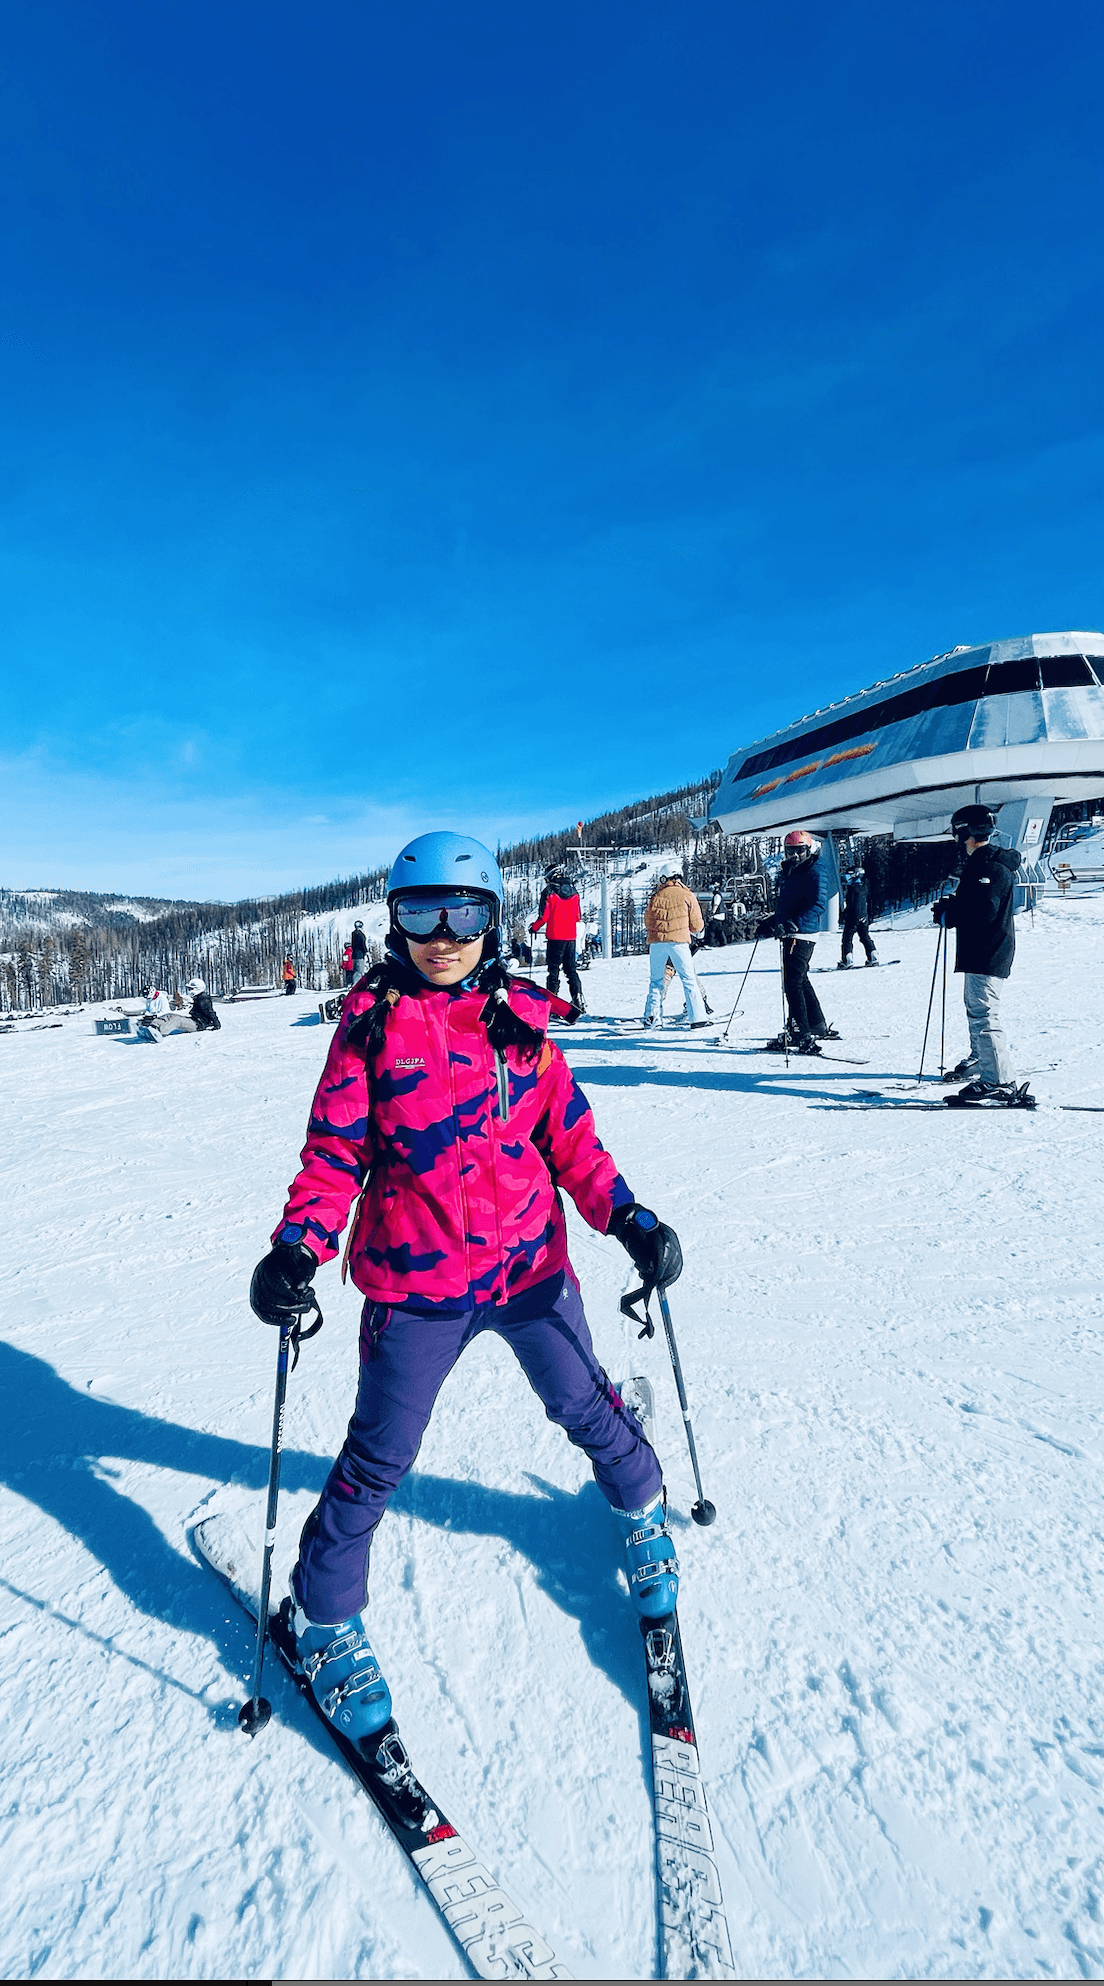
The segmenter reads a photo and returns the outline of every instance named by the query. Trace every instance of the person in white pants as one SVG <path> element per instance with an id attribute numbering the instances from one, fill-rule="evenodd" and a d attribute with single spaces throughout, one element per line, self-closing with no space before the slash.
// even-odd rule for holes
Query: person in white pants
<path id="1" fill-rule="evenodd" d="M 669 960 L 681 979 L 691 1029 L 708 1026 L 704 997 L 694 967 L 689 940 L 705 927 L 699 900 L 683 882 L 677 872 L 670 872 L 661 878 L 645 910 L 645 929 L 650 942 L 650 981 L 644 1016 L 644 1026 L 654 1025 L 662 1004 L 665 968 Z"/>

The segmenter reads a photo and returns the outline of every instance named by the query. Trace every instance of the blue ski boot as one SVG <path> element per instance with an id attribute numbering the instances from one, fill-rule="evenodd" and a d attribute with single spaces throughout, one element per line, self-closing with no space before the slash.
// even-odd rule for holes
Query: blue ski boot
<path id="1" fill-rule="evenodd" d="M 371 1648 L 361 1614 L 333 1624 L 311 1623 L 297 1599 L 292 1581 L 292 1619 L 299 1667 L 319 1708 L 339 1733 L 353 1744 L 380 1731 L 392 1718 L 391 1694 Z"/>
<path id="2" fill-rule="evenodd" d="M 641 1617 L 646 1620 L 659 1620 L 675 1613 L 678 1593 L 678 1563 L 666 1522 L 666 1492 L 652 1506 L 634 1511 L 613 1511 L 614 1516 L 625 1528 L 626 1567 L 631 1597 Z"/>

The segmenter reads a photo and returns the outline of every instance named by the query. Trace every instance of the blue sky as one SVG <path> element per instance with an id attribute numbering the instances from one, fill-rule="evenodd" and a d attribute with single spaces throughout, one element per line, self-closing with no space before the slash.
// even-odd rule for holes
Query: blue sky
<path id="1" fill-rule="evenodd" d="M 373 0 L 38 0 L 7 13 L 0 81 L 0 633 L 5 681 L 0 756 L 0 882 L 226 897 L 326 878 L 386 859 L 409 833 L 445 824 L 508 839 L 695 776 L 798 714 L 965 640 L 1103 624 L 1100 75 L 1104 19 L 1090 4 L 746 5 L 740 0 L 375 5 Z"/>

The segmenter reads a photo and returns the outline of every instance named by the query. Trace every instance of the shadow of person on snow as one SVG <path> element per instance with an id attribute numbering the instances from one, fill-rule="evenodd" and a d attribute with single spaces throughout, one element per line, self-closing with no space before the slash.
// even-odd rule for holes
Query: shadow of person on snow
<path id="1" fill-rule="evenodd" d="M 539 1494 L 517 1492 L 411 1471 L 392 1496 L 388 1509 L 449 1532 L 504 1539 L 532 1564 L 539 1588 L 548 1594 L 563 1613 L 578 1620 L 586 1654 L 594 1668 L 604 1674 L 640 1717 L 642 1750 L 649 1745 L 640 1633 L 633 1605 L 618 1575 L 623 1551 L 606 1502 L 593 1480 L 568 1492 L 527 1471 L 526 1479 Z M 680 1528 L 686 1523 L 672 1514 L 672 1528 Z"/>
<path id="2" fill-rule="evenodd" d="M 259 1546 L 269 1462 L 269 1448 L 192 1429 L 92 1396 L 68 1383 L 45 1361 L 0 1340 L 0 1383 L 6 1411 L 5 1439 L 0 1457 L 0 1482 L 39 1509 L 84 1546 L 136 1609 L 184 1633 L 208 1637 L 231 1675 L 249 1676 L 252 1630 L 244 1614 L 233 1608 L 208 1570 L 174 1550 L 149 1514 L 110 1480 L 114 1463 L 134 1462 L 256 1491 Z M 540 1585 L 564 1612 L 578 1619 L 589 1658 L 639 1712 L 644 1746 L 647 1738 L 635 1613 L 616 1576 L 621 1554 L 604 1499 L 592 1481 L 570 1493 L 529 1475 L 536 1496 L 411 1471 L 392 1498 L 388 1509 L 441 1529 L 503 1539 L 531 1561 Z M 330 1459 L 293 1449 L 282 1452 L 282 1489 L 322 1491 Z M 8 1587 L 16 1598 L 95 1640 L 94 1631 L 51 1608 L 49 1595 Z M 155 1670 L 164 1684 L 180 1688 L 180 1678 Z"/>
<path id="3" fill-rule="evenodd" d="M 813 1057 L 802 1061 L 802 1078 L 787 1074 L 780 1056 L 777 1065 L 754 1072 L 704 1070 L 661 1070 L 651 1067 L 609 1064 L 576 1066 L 573 1070 L 584 1094 L 593 1087 L 666 1087 L 683 1091 L 692 1088 L 764 1097 L 781 1096 L 838 1103 L 845 1088 L 853 1089 L 860 1078 L 865 1084 L 899 1079 L 899 1072 L 876 1072 L 859 1063 L 837 1075 L 829 1075 Z M 830 1084 L 829 1088 L 816 1087 L 809 1079 L 815 1068 L 820 1081 Z"/>
<path id="4" fill-rule="evenodd" d="M 82 1544 L 136 1609 L 187 1633 L 207 1635 L 232 1674 L 248 1674 L 249 1625 L 243 1614 L 228 1627 L 226 1601 L 210 1574 L 175 1550 L 143 1508 L 111 1483 L 112 1464 L 133 1461 L 224 1484 L 232 1479 L 262 1497 L 268 1480 L 269 1450 L 234 1439 L 193 1430 L 90 1395 L 66 1382 L 43 1360 L 0 1340 L 0 1389 L 5 1405 L 5 1433 L 0 1459 L 0 1482 L 37 1507 Z M 289 1489 L 321 1489 L 329 1464 L 324 1458 L 292 1450 L 283 1457 L 283 1481 Z M 50 1604 L 48 1594 L 22 1595 L 30 1605 Z"/>

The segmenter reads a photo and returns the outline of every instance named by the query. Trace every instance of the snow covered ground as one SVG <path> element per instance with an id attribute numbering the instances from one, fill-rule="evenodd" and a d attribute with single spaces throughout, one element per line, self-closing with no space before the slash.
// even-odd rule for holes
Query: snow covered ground
<path id="1" fill-rule="evenodd" d="M 1006 1007 L 1013 1049 L 1041 1102 L 1037 1113 L 922 1113 L 888 1083 L 915 1074 L 935 948 L 931 926 L 884 936 L 899 965 L 814 982 L 861 1068 L 754 1054 L 780 1017 L 773 949 L 762 945 L 729 1044 L 585 1024 L 562 1038 L 630 1184 L 680 1230 L 688 1266 L 671 1296 L 715 1527 L 689 1523 L 692 1483 L 662 1341 L 639 1345 L 617 1314 L 627 1258 L 572 1216 L 573 1248 L 600 1354 L 615 1376 L 635 1367 L 653 1378 L 683 1574 L 683 1628 L 737 1962 L 745 1977 L 1104 1977 L 1104 1664 L 1101 1183 L 1104 1029 L 1099 998 L 1104 900 L 1048 901 L 1020 936 Z M 280 1210 L 328 1033 L 307 997 L 222 1009 L 223 1032 L 151 1044 L 94 1037 L 89 1014 L 0 1038 L 6 1261 L 0 1654 L 4 1729 L 0 1965 L 6 1977 L 464 1978 L 465 1967 L 381 1826 L 277 1672 L 272 1725 L 251 1744 L 234 1727 L 252 1652 L 248 1625 L 189 1552 L 188 1526 L 210 1509 L 239 1509 L 260 1539 L 275 1343 L 247 1310 L 247 1279 Z M 374 1556 L 372 1628 L 418 1768 L 456 1823 L 580 1978 L 653 1977 L 655 1929 L 641 1660 L 612 1528 L 582 1459 L 549 1424 L 498 1340 L 485 1334 L 451 1377 L 413 1473 L 381 1527 Z M 329 1266 L 318 1279 L 327 1323 L 291 1382 L 280 1569 L 344 1430 L 355 1383 L 357 1299 Z M 640 1012 L 647 962 L 595 965 L 583 983 L 595 1011 Z M 713 1007 L 728 1012 L 748 950 L 700 955 Z M 949 1059 L 965 1049 L 959 981 L 949 983 Z M 866 1109 L 860 1091 L 880 1088 L 893 1102 Z"/>

